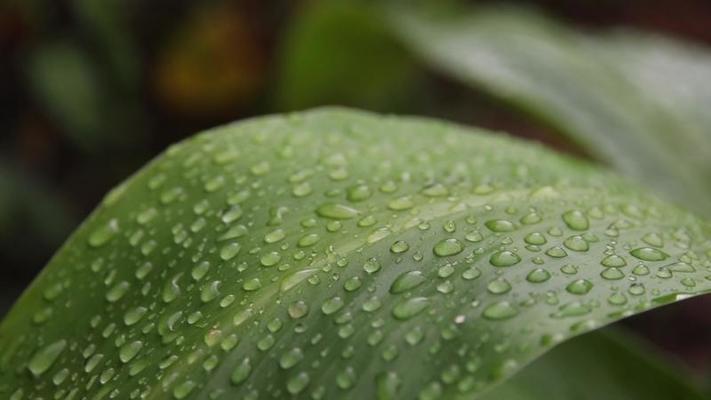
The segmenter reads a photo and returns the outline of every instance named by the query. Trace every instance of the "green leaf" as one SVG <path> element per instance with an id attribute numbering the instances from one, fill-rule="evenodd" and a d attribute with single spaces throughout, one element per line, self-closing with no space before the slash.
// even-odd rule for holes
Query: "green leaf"
<path id="1" fill-rule="evenodd" d="M 347 1 L 313 2 L 304 6 L 293 20 L 285 35 L 285 42 L 280 52 L 279 75 L 276 94 L 276 101 L 279 107 L 290 110 L 326 104 L 337 104 L 387 110 L 397 109 L 410 102 L 414 96 L 414 87 L 419 72 L 411 55 L 392 34 L 383 15 L 377 7 L 364 5 L 357 7 Z"/>
<path id="2" fill-rule="evenodd" d="M 674 363 L 655 354 L 655 349 L 638 341 L 635 337 L 618 330 L 606 329 L 587 334 L 567 342 L 545 354 L 504 384 L 498 386 L 483 396 L 482 400 L 495 400 L 499 399 L 514 400 L 566 400 L 570 399 L 587 400 L 669 399 L 698 400 L 706 398 L 686 380 L 689 372 Z"/>
<path id="3" fill-rule="evenodd" d="M 711 216 L 711 159 L 708 155 L 708 144 L 711 139 L 711 116 L 707 111 L 711 105 L 711 54 L 706 48 L 640 32 L 613 31 L 594 35 L 575 31 L 529 11 L 508 8 L 461 10 L 455 14 L 428 14 L 415 7 L 401 7 L 391 14 L 391 22 L 397 34 L 430 64 L 476 88 L 480 88 L 531 113 L 574 139 L 599 159 L 605 161 L 627 176 L 707 216 Z"/>
<path id="4" fill-rule="evenodd" d="M 427 119 L 388 117 L 340 109 L 325 109 L 289 115 L 259 118 L 215 129 L 173 147 L 113 192 L 68 241 L 14 307 L 0 327 L 0 393 L 11 398 L 50 398 L 58 392 L 70 398 L 279 398 L 288 396 L 322 398 L 407 398 L 474 394 L 500 382 L 561 341 L 599 326 L 654 307 L 708 291 L 711 286 L 711 227 L 691 215 L 642 193 L 627 182 L 587 164 L 508 137 Z"/>
<path id="5" fill-rule="evenodd" d="M 26 67 L 28 83 L 36 100 L 57 123 L 63 128 L 73 141 L 84 149 L 92 149 L 100 141 L 99 132 L 105 129 L 101 116 L 105 114 L 106 96 L 98 70 L 88 55 L 73 41 L 59 39 L 34 49 L 28 58 Z"/>

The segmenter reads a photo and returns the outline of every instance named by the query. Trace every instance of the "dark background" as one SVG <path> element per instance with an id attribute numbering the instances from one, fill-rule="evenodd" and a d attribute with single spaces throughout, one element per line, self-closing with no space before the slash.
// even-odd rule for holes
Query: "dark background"
<path id="1" fill-rule="evenodd" d="M 202 129 L 249 116 L 306 108 L 326 104 L 341 104 L 382 111 L 430 115 L 508 131 L 516 135 L 536 139 L 558 149 L 584 157 L 586 153 L 566 143 L 559 135 L 494 101 L 422 67 L 410 67 L 404 55 L 408 73 L 390 97 L 372 88 L 373 95 L 354 96 L 343 81 L 344 90 L 284 100 L 283 69 L 288 62 L 286 51 L 290 37 L 305 9 L 320 6 L 316 1 L 59 0 L 7 0 L 0 4 L 0 257 L 0 318 L 70 233 L 108 191 L 168 145 Z M 539 8 L 582 29 L 629 27 L 653 31 L 711 45 L 711 1 L 598 0 L 580 1 L 549 0 L 521 2 Z M 631 327 L 695 369 L 700 377 L 711 376 L 711 299 L 700 298 L 624 321 Z M 353 75 L 369 72 L 354 64 Z"/>

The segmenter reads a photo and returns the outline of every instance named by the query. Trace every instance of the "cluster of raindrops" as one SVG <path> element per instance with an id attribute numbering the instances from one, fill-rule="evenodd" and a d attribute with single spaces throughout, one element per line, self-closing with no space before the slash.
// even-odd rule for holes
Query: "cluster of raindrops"
<path id="1" fill-rule="evenodd" d="M 16 400 L 33 399 L 77 400 L 171 398 L 180 400 L 206 393 L 209 399 L 327 398 L 437 399 L 449 394 L 480 391 L 513 373 L 532 356 L 566 338 L 639 311 L 708 290 L 711 284 L 711 248 L 707 232 L 690 217 L 646 198 L 620 195 L 609 178 L 582 167 L 565 168 L 567 162 L 539 149 L 529 149 L 504 139 L 463 133 L 445 125 L 325 112 L 259 120 L 208 133 L 172 148 L 132 180 L 109 193 L 101 207 L 60 252 L 34 286 L 0 329 L 0 397 Z"/>

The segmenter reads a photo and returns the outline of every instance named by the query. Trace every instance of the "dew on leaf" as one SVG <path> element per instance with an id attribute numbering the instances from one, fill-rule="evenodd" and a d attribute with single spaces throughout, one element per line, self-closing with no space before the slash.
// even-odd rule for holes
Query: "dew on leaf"
<path id="1" fill-rule="evenodd" d="M 463 246 L 460 241 L 454 238 L 450 238 L 441 241 L 436 244 L 433 249 L 434 254 L 440 257 L 445 257 L 454 255 L 458 254 L 464 250 Z"/>
<path id="2" fill-rule="evenodd" d="M 28 370 L 35 376 L 38 377 L 51 368 L 67 346 L 67 340 L 61 339 L 46 346 L 35 353 L 29 361 L 27 365 Z"/>
<path id="3" fill-rule="evenodd" d="M 490 262 L 493 266 L 498 267 L 509 267 L 514 265 L 520 262 L 521 258 L 517 254 L 507 250 L 503 250 L 505 251 L 500 251 L 493 254 L 490 258 Z"/>

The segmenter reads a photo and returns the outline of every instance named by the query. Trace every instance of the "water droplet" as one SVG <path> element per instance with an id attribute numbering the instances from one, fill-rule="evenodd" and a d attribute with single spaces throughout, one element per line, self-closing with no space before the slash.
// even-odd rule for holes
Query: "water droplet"
<path id="1" fill-rule="evenodd" d="M 401 320 L 406 320 L 411 318 L 418 314 L 427 308 L 429 304 L 429 299 L 425 297 L 413 297 L 402 302 L 396 305 L 393 309 L 392 313 L 395 318 Z"/>
<path id="2" fill-rule="evenodd" d="M 238 385 L 244 382 L 249 376 L 252 370 L 251 362 L 249 358 L 244 358 L 237 366 L 233 371 L 230 377 L 231 384 Z"/>
<path id="3" fill-rule="evenodd" d="M 507 267 L 512 266 L 520 262 L 521 258 L 517 254 L 507 250 L 503 250 L 505 251 L 500 251 L 493 254 L 490 258 L 490 262 L 493 266 L 498 267 Z"/>
<path id="4" fill-rule="evenodd" d="M 252 278 L 246 281 L 245 281 L 242 287 L 245 291 L 254 291 L 259 290 L 262 286 L 261 281 L 257 278 Z"/>
<path id="5" fill-rule="evenodd" d="M 358 202 L 363 201 L 369 198 L 372 194 L 371 190 L 368 186 L 363 184 L 358 184 L 360 185 L 355 185 L 348 188 L 346 196 L 349 201 L 354 202 Z"/>
<path id="6" fill-rule="evenodd" d="M 511 318 L 517 315 L 518 313 L 517 309 L 512 306 L 508 301 L 500 301 L 487 306 L 483 313 L 483 317 L 487 319 L 494 320 L 502 320 Z"/>
<path id="7" fill-rule="evenodd" d="M 567 252 L 562 248 L 558 246 L 553 246 L 555 247 L 552 247 L 546 251 L 546 255 L 547 255 L 554 258 L 562 258 L 567 256 Z"/>
<path id="8" fill-rule="evenodd" d="M 582 211 L 576 210 L 570 210 L 565 212 L 562 216 L 562 218 L 565 223 L 570 229 L 580 231 L 589 229 L 589 223 L 588 219 Z"/>
<path id="9" fill-rule="evenodd" d="M 373 296 L 366 300 L 362 305 L 362 309 L 367 312 L 373 312 L 379 309 L 382 305 L 382 303 L 377 297 Z"/>
<path id="10" fill-rule="evenodd" d="M 280 228 L 277 229 L 272 231 L 268 233 L 264 236 L 264 239 L 265 243 L 269 243 L 269 244 L 278 242 L 282 240 L 286 237 L 286 234 L 284 230 Z"/>
<path id="11" fill-rule="evenodd" d="M 141 320 L 148 310 L 146 307 L 140 306 L 131 309 L 126 312 L 123 319 L 126 326 L 131 326 L 135 324 Z"/>
<path id="12" fill-rule="evenodd" d="M 299 300 L 290 304 L 288 308 L 288 312 L 289 316 L 293 319 L 298 319 L 303 317 L 308 314 L 309 308 L 307 304 L 303 301 Z"/>
<path id="13" fill-rule="evenodd" d="M 279 361 L 279 364 L 282 369 L 289 369 L 299 363 L 303 358 L 303 353 L 300 348 L 296 347 L 291 349 L 283 354 Z"/>
<path id="14" fill-rule="evenodd" d="M 125 344 L 120 348 L 119 353 L 119 358 L 121 362 L 126 363 L 133 359 L 143 347 L 143 342 L 137 340 Z"/>
<path id="15" fill-rule="evenodd" d="M 325 301 L 322 305 L 321 309 L 324 314 L 328 315 L 332 314 L 341 309 L 344 305 L 343 301 L 340 297 L 336 296 Z"/>
<path id="16" fill-rule="evenodd" d="M 589 245 L 587 241 L 583 237 L 579 235 L 568 237 L 564 242 L 565 247 L 571 250 L 579 252 L 583 252 L 589 250 Z"/>
<path id="17" fill-rule="evenodd" d="M 396 294 L 404 292 L 412 289 L 418 286 L 423 283 L 426 279 L 421 271 L 409 271 L 403 273 L 396 278 L 393 282 L 390 287 L 390 293 Z"/>
<path id="18" fill-rule="evenodd" d="M 515 230 L 515 225 L 510 221 L 502 219 L 497 219 L 495 220 L 490 220 L 485 222 L 485 226 L 490 230 L 494 232 L 510 232 Z"/>
<path id="19" fill-rule="evenodd" d="M 351 388 L 356 380 L 356 376 L 355 372 L 352 367 L 347 367 L 336 376 L 336 385 L 341 389 L 345 390 Z"/>
<path id="20" fill-rule="evenodd" d="M 393 253 L 398 254 L 406 252 L 409 248 L 409 245 L 404 241 L 400 240 L 395 242 L 391 245 L 390 250 Z"/>
<path id="21" fill-rule="evenodd" d="M 415 203 L 410 196 L 404 196 L 390 201 L 387 206 L 390 210 L 397 211 L 403 211 L 414 207 Z"/>
<path id="22" fill-rule="evenodd" d="M 309 182 L 303 182 L 295 185 L 292 189 L 292 194 L 296 197 L 298 198 L 307 196 L 312 193 L 312 188 Z"/>
<path id="23" fill-rule="evenodd" d="M 221 282 L 216 280 L 202 287 L 200 295 L 200 298 L 203 303 L 207 303 L 213 300 L 218 297 L 220 293 L 219 290 Z"/>
<path id="24" fill-rule="evenodd" d="M 695 268 L 691 265 L 687 263 L 683 262 L 677 262 L 665 266 L 664 268 L 670 271 L 675 272 L 679 272 L 686 273 L 695 272 Z"/>
<path id="25" fill-rule="evenodd" d="M 348 292 L 352 292 L 360 288 L 362 284 L 362 283 L 359 277 L 355 276 L 350 278 L 344 283 L 344 289 Z"/>
<path id="26" fill-rule="evenodd" d="M 377 374 L 375 379 L 376 383 L 376 400 L 396 400 L 398 392 L 403 382 L 395 372 L 389 371 Z"/>
<path id="27" fill-rule="evenodd" d="M 233 242 L 227 244 L 221 248 L 220 253 L 220 258 L 225 261 L 227 261 L 233 258 L 238 254 L 241 249 L 241 245 L 237 242 Z"/>
<path id="28" fill-rule="evenodd" d="M 181 278 L 182 274 L 176 274 L 173 278 L 166 282 L 163 288 L 162 293 L 162 300 L 167 303 L 174 301 L 180 294 L 180 287 L 178 284 L 179 279 Z"/>
<path id="29" fill-rule="evenodd" d="M 606 257 L 601 261 L 601 264 L 606 267 L 613 267 L 618 268 L 623 267 L 627 264 L 624 258 L 621 257 L 613 254 Z"/>
<path id="30" fill-rule="evenodd" d="M 193 390 L 197 385 L 194 381 L 190 380 L 186 380 L 176 386 L 173 390 L 173 397 L 178 400 L 186 398 Z"/>
<path id="31" fill-rule="evenodd" d="M 372 274 L 380 270 L 381 266 L 381 264 L 374 258 L 370 258 L 364 263 L 363 267 L 364 271 L 368 273 L 368 274 Z"/>
<path id="32" fill-rule="evenodd" d="M 583 279 L 579 279 L 570 283 L 565 289 L 570 293 L 578 295 L 583 295 L 588 293 L 592 289 L 593 285 L 590 281 Z"/>
<path id="33" fill-rule="evenodd" d="M 309 375 L 303 371 L 290 378 L 287 382 L 287 390 L 291 395 L 296 395 L 302 392 L 308 385 L 310 381 Z"/>
<path id="34" fill-rule="evenodd" d="M 533 270 L 528 274 L 526 278 L 529 282 L 534 283 L 541 283 L 546 281 L 551 278 L 550 277 L 550 273 L 546 270 L 541 268 L 538 268 Z"/>
<path id="35" fill-rule="evenodd" d="M 41 349 L 37 352 L 34 355 L 30 360 L 27 365 L 28 370 L 36 377 L 38 377 L 51 368 L 66 347 L 67 341 L 63 339 L 52 343 Z"/>
<path id="36" fill-rule="evenodd" d="M 645 235 L 644 235 L 642 239 L 646 244 L 657 247 L 662 247 L 664 242 L 662 238 L 659 234 L 655 233 L 649 233 Z"/>
<path id="37" fill-rule="evenodd" d="M 465 240 L 474 243 L 480 242 L 483 238 L 482 234 L 477 230 L 475 230 L 470 232 L 465 235 Z"/>
<path id="38" fill-rule="evenodd" d="M 512 287 L 510 283 L 506 279 L 502 278 L 499 278 L 492 281 L 488 284 L 487 289 L 490 293 L 498 295 L 506 293 L 510 291 Z"/>
<path id="39" fill-rule="evenodd" d="M 631 255 L 641 260 L 646 261 L 660 261 L 664 260 L 670 256 L 666 253 L 657 249 L 649 247 L 640 247 L 642 248 L 637 248 L 629 252 Z"/>
<path id="40" fill-rule="evenodd" d="M 227 211 L 223 214 L 221 218 L 224 224 L 230 224 L 233 222 L 237 220 L 241 217 L 243 213 L 242 208 L 238 205 L 234 205 Z"/>
<path id="41" fill-rule="evenodd" d="M 607 268 L 603 271 L 602 271 L 600 275 L 604 278 L 608 280 L 617 280 L 622 279 L 625 275 L 620 269 L 613 267 L 609 267 L 611 268 Z"/>
<path id="42" fill-rule="evenodd" d="M 435 255 L 442 257 L 452 256 L 458 254 L 463 251 L 464 247 L 460 241 L 454 238 L 449 238 L 439 242 L 434 246 L 433 250 Z"/>
<path id="43" fill-rule="evenodd" d="M 529 234 L 524 238 L 525 242 L 532 245 L 542 245 L 546 243 L 547 241 L 545 237 L 542 233 L 538 232 L 533 232 Z"/>
<path id="44" fill-rule="evenodd" d="M 247 234 L 248 230 L 244 225 L 240 224 L 230 227 L 228 230 L 218 237 L 218 241 L 224 241 L 241 237 Z"/>
<path id="45" fill-rule="evenodd" d="M 112 218 L 110 221 L 93 231 L 90 235 L 88 239 L 88 244 L 92 247 L 100 247 L 104 245 L 114 238 L 119 231 L 119 227 L 118 220 Z"/>
<path id="46" fill-rule="evenodd" d="M 620 293 L 614 293 L 607 298 L 608 302 L 613 305 L 619 305 L 617 306 L 623 305 L 627 303 L 627 298 L 624 294 Z"/>
<path id="47" fill-rule="evenodd" d="M 260 259 L 260 262 L 262 266 L 266 267 L 270 267 L 276 265 L 281 259 L 281 254 L 275 251 L 273 251 L 263 255 Z"/>
<path id="48" fill-rule="evenodd" d="M 359 214 L 358 210 L 351 207 L 339 204 L 331 203 L 327 203 L 320 206 L 316 211 L 317 214 L 322 217 L 331 219 L 342 220 L 349 219 L 353 218 Z"/>
<path id="49" fill-rule="evenodd" d="M 270 171 L 270 164 L 266 161 L 261 161 L 251 167 L 250 166 L 250 171 L 256 176 L 262 176 L 266 174 Z"/>
<path id="50" fill-rule="evenodd" d="M 537 213 L 536 212 L 532 212 L 522 217 L 520 220 L 522 224 L 529 225 L 535 224 L 541 221 L 542 221 L 542 217 Z"/>
<path id="51" fill-rule="evenodd" d="M 191 272 L 191 275 L 194 280 L 199 281 L 206 275 L 209 270 L 211 264 L 207 261 L 202 261 L 193 268 Z"/>
<path id="52" fill-rule="evenodd" d="M 105 297 L 107 301 L 111 303 L 115 302 L 119 300 L 127 293 L 130 288 L 130 283 L 126 281 L 121 281 L 115 285 L 107 292 Z"/>
<path id="53" fill-rule="evenodd" d="M 476 267 L 470 267 L 462 273 L 462 278 L 466 280 L 472 280 L 477 279 L 480 275 L 481 277 L 481 271 Z"/>
<path id="54" fill-rule="evenodd" d="M 320 239 L 319 235 L 314 233 L 309 234 L 305 235 L 304 236 L 300 238 L 297 244 L 300 247 L 308 247 L 313 245 L 319 241 Z"/>

